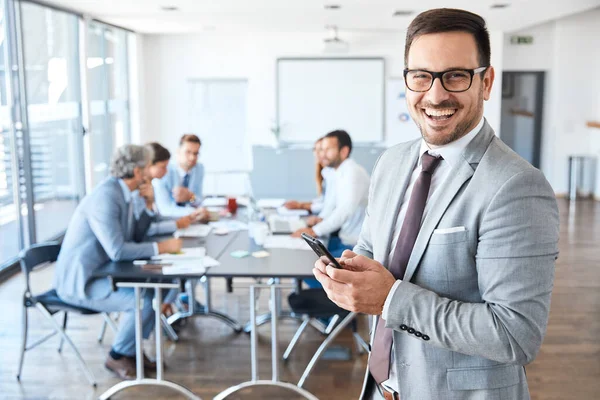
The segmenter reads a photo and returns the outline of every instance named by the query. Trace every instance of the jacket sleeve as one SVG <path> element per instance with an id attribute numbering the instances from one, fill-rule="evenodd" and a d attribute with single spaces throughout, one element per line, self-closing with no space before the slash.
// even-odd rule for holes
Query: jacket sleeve
<path id="1" fill-rule="evenodd" d="M 508 180 L 494 196 L 484 213 L 480 225 L 475 263 L 477 270 L 479 291 L 483 302 L 474 303 L 444 298 L 429 290 L 406 281 L 402 281 L 393 295 L 387 315 L 386 326 L 405 334 L 400 325 L 409 326 L 429 337 L 428 344 L 468 355 L 475 355 L 502 363 L 527 364 L 535 358 L 541 345 L 547 325 L 554 276 L 555 260 L 558 253 L 559 219 L 557 205 L 553 190 L 538 170 L 520 172 Z M 368 246 L 364 239 L 359 246 Z"/>

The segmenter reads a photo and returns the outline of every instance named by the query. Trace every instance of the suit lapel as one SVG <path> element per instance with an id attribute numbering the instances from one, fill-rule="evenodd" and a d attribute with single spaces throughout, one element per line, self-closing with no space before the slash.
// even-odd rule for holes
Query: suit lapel
<path id="1" fill-rule="evenodd" d="M 389 265 L 389 255 L 395 227 L 398 217 L 398 213 L 410 181 L 411 176 L 417 164 L 421 141 L 417 140 L 410 148 L 409 152 L 405 153 L 394 165 L 390 173 L 392 180 L 391 184 L 392 190 L 387 199 L 386 209 L 384 220 L 383 230 L 387 235 L 386 245 L 382 260 L 383 265 Z M 396 176 L 397 182 L 393 181 Z"/>
<path id="2" fill-rule="evenodd" d="M 434 230 L 447 209 L 463 185 L 472 177 L 479 162 L 483 156 L 494 136 L 493 131 L 486 121 L 481 131 L 469 144 L 463 153 L 463 156 L 459 163 L 452 168 L 447 179 L 436 191 L 432 198 L 427 202 L 425 210 L 426 215 L 424 219 L 408 263 L 404 278 L 404 280 L 410 281 L 427 247 L 430 238 Z"/>

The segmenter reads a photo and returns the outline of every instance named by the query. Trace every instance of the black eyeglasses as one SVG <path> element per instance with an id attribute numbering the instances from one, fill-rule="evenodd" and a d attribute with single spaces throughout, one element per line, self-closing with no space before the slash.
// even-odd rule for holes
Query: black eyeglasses
<path id="1" fill-rule="evenodd" d="M 488 67 L 483 66 L 475 69 L 455 69 L 438 72 L 433 72 L 425 70 L 418 70 L 404 69 L 404 78 L 407 88 L 414 92 L 426 92 L 430 90 L 436 78 L 440 79 L 440 81 L 444 89 L 449 92 L 462 92 L 466 91 L 471 87 L 474 75 L 485 71 Z"/>

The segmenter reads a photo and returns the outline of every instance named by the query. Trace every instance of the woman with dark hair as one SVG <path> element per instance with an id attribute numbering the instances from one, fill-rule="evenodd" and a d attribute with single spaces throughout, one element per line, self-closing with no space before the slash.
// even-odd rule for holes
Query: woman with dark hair
<path id="1" fill-rule="evenodd" d="M 327 196 L 327 186 L 331 187 L 333 177 L 331 173 L 332 169 L 323 165 L 323 153 L 322 144 L 323 136 L 315 142 L 313 149 L 313 153 L 315 157 L 315 175 L 316 189 L 318 197 L 312 201 L 306 202 L 302 202 L 294 200 L 290 200 L 285 203 L 284 206 L 289 209 L 304 209 L 316 215 L 322 212 L 325 207 Z M 317 216 L 308 218 L 307 222 L 310 226 L 313 219 Z M 332 190 L 328 193 L 332 194 Z"/>

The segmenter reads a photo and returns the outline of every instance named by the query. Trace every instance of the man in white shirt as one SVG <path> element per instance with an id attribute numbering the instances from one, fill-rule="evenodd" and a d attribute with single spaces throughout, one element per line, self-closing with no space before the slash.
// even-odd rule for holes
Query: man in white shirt
<path id="1" fill-rule="evenodd" d="M 366 170 L 349 157 L 352 149 L 352 141 L 347 132 L 342 130 L 336 130 L 325 135 L 321 143 L 323 154 L 323 165 L 335 169 L 333 189 L 328 183 L 327 191 L 333 190 L 334 201 L 330 210 L 325 206 L 322 211 L 322 217 L 315 220 L 314 226 L 301 229 L 291 235 L 298 238 L 303 232 L 313 236 L 324 237 L 329 236 L 328 250 L 338 258 L 344 250 L 352 248 L 357 242 L 363 220 L 368 198 L 369 176 Z"/>
<path id="2" fill-rule="evenodd" d="M 467 11 L 451 9 L 434 9 L 422 13 L 407 27 L 405 65 L 406 100 L 412 117 L 420 129 L 423 139 L 393 146 L 381 156 L 373 172 L 368 208 L 357 246 L 344 254 L 340 262 L 345 268 L 337 270 L 318 260 L 313 271 L 330 299 L 344 309 L 375 315 L 371 351 L 361 399 L 385 400 L 474 399 L 525 400 L 530 399 L 524 366 L 534 359 L 542 343 L 548 319 L 559 233 L 558 210 L 553 190 L 542 174 L 500 141 L 483 117 L 485 100 L 489 99 L 494 79 L 489 36 L 484 19 Z"/>

